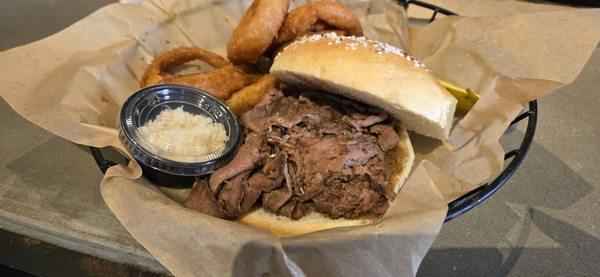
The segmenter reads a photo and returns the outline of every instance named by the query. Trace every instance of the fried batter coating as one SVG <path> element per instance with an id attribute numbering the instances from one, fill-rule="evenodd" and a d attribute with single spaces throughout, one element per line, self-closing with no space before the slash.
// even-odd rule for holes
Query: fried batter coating
<path id="1" fill-rule="evenodd" d="M 319 1 L 309 3 L 304 6 L 292 10 L 287 16 L 277 36 L 276 41 L 277 45 L 282 45 L 293 40 L 298 36 L 304 35 L 310 32 L 317 32 L 327 30 L 339 30 L 344 31 L 349 35 L 362 35 L 363 33 L 359 19 L 351 10 L 342 4 L 334 1 Z"/>
<path id="2" fill-rule="evenodd" d="M 289 7 L 289 0 L 255 0 L 245 13 L 238 25 L 233 32 L 232 36 L 227 46 L 227 58 L 235 64 L 256 63 L 264 52 L 269 48 L 283 23 Z"/>
<path id="3" fill-rule="evenodd" d="M 159 84 L 179 84 L 194 87 L 208 92 L 224 100 L 228 99 L 233 93 L 245 87 L 255 81 L 256 77 L 251 75 L 247 75 L 217 54 L 197 47 L 183 47 L 164 53 L 157 57 L 147 69 L 140 83 L 142 87 Z M 166 70 L 170 67 L 196 59 L 203 61 L 216 69 L 210 72 L 197 73 L 185 75 L 179 75 L 168 73 Z"/>

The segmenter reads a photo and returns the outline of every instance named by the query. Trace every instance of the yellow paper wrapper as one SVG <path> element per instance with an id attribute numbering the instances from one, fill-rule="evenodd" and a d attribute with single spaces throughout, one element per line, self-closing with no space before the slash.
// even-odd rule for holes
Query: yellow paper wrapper
<path id="1" fill-rule="evenodd" d="M 110 168 L 101 184 L 102 197 L 127 230 L 159 261 L 175 275 L 311 275 L 415 275 L 419 265 L 441 228 L 447 209 L 447 203 L 497 176 L 502 169 L 504 152 L 498 140 L 526 103 L 572 81 L 578 74 L 596 46 L 600 37 L 600 10 L 548 9 L 533 5 L 527 9 L 513 7 L 504 12 L 492 12 L 476 17 L 442 17 L 424 28 L 408 28 L 402 7 L 389 0 L 355 0 L 344 2 L 358 14 L 368 37 L 408 49 L 410 53 L 424 61 L 436 76 L 464 87 L 469 87 L 483 95 L 475 107 L 454 126 L 449 142 L 443 143 L 417 135 L 410 135 L 417 157 L 410 176 L 382 220 L 369 226 L 332 229 L 291 238 L 281 239 L 266 231 L 211 217 L 183 207 L 178 203 L 186 192 L 160 189 L 140 177 L 142 172 L 136 163 Z M 63 31 L 37 42 L 0 53 L 0 95 L 22 116 L 53 133 L 76 143 L 98 147 L 111 146 L 126 154 L 118 139 L 117 115 L 122 104 L 138 87 L 139 79 L 155 55 L 180 46 L 197 46 L 225 55 L 225 46 L 233 30 L 250 1 L 150 0 L 135 4 L 113 4 L 103 8 Z M 294 1 L 292 6 L 302 5 L 303 1 Z M 467 9 L 466 15 L 473 15 L 473 9 Z"/>

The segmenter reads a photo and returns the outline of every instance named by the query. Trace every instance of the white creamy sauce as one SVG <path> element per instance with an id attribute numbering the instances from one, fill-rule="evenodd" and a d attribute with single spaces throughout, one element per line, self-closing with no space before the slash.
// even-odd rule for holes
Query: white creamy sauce
<path id="1" fill-rule="evenodd" d="M 228 139 L 225 129 L 223 124 L 214 122 L 210 117 L 192 114 L 183 110 L 184 108 L 180 107 L 175 109 L 167 109 L 160 112 L 155 120 L 150 121 L 136 130 L 138 135 L 143 139 L 139 140 L 140 145 L 153 153 L 168 159 L 181 162 L 197 162 L 203 156 L 215 152 L 219 149 L 224 146 Z"/>

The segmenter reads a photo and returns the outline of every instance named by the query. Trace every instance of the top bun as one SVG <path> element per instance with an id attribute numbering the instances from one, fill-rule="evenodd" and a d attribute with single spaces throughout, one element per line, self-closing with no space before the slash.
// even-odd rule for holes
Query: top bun
<path id="1" fill-rule="evenodd" d="M 334 33 L 329 33 L 302 37 L 286 47 L 275 59 L 270 71 L 272 75 L 286 83 L 299 86 L 311 87 L 337 94 L 380 108 L 402 121 L 408 129 L 420 134 L 443 140 L 448 138 L 457 101 L 424 67 L 419 61 L 414 59 L 403 51 L 388 44 L 353 36 L 339 36 Z"/>

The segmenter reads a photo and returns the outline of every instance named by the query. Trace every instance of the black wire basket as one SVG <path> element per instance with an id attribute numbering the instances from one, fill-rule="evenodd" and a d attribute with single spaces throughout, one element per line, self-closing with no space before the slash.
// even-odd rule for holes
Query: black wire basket
<path id="1" fill-rule="evenodd" d="M 459 198 L 448 204 L 449 209 L 444 222 L 449 221 L 463 214 L 472 209 L 487 199 L 502 187 L 516 171 L 524 159 L 533 141 L 537 120 L 537 101 L 534 100 L 529 102 L 528 109 L 517 117 L 511 122 L 511 126 L 527 119 L 527 125 L 523 140 L 517 148 L 505 153 L 504 160 L 511 160 L 500 174 L 494 180 L 479 187 L 467 193 Z M 450 16 L 457 14 L 432 4 L 416 0 L 405 0 L 403 1 L 397 1 L 407 10 L 413 5 L 422 7 L 431 10 L 432 14 L 428 20 L 428 23 L 434 21 L 438 14 Z M 103 173 L 111 166 L 115 165 L 116 163 L 105 158 L 99 148 L 91 147 L 91 152 L 98 166 Z"/>

